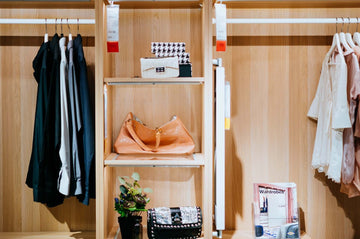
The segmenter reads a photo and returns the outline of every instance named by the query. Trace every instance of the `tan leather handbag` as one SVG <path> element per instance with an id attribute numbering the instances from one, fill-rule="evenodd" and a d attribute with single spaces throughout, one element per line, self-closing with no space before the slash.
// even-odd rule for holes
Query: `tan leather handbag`
<path id="1" fill-rule="evenodd" d="M 191 136 L 179 118 L 175 116 L 173 119 L 162 126 L 158 128 L 154 129 L 149 128 L 137 120 L 136 119 L 131 112 L 127 116 L 121 128 L 119 135 L 114 144 L 115 151 L 120 154 L 189 154 L 194 153 L 195 144 Z"/>

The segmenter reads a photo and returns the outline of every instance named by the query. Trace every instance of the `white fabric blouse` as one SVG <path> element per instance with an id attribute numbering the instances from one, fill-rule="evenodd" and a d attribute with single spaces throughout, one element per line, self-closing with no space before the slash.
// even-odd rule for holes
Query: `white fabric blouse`
<path id="1" fill-rule="evenodd" d="M 343 152 L 343 128 L 351 128 L 347 98 L 347 67 L 342 50 L 335 47 L 328 52 L 323 62 L 321 74 L 316 94 L 314 99 L 308 112 L 308 117 L 317 120 L 317 128 L 312 160 L 312 167 L 316 169 L 320 172 L 324 172 L 328 178 L 340 184 L 341 174 L 341 168 Z"/>

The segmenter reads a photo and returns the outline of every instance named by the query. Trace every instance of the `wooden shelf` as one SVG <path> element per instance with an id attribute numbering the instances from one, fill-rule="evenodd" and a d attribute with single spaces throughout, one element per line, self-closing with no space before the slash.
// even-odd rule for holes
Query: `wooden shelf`
<path id="1" fill-rule="evenodd" d="M 360 7 L 360 2 L 357 0 L 346 0 L 342 1 L 334 0 L 318 0 L 314 1 L 310 0 L 224 0 L 223 3 L 226 4 L 227 8 L 351 8 Z M 217 0 L 213 0 L 214 4 Z"/>
<path id="2" fill-rule="evenodd" d="M 105 238 L 108 239 L 120 239 L 121 237 L 120 232 L 118 232 L 118 228 L 119 228 L 118 226 L 114 226 L 111 230 L 107 237 Z M 147 229 L 146 225 L 143 225 L 143 239 L 148 239 L 147 233 Z M 201 239 L 203 239 L 203 237 L 198 238 Z"/>
<path id="3" fill-rule="evenodd" d="M 118 0 L 114 1 L 115 4 L 119 4 L 121 9 L 125 9 L 129 8 L 134 9 L 135 8 L 142 9 L 146 9 L 150 8 L 154 9 L 159 8 L 200 8 L 200 5 L 203 1 L 185 0 L 180 1 L 176 0 L 171 1 L 167 0 L 131 0 L 133 1 L 127 0 Z M 108 0 L 104 0 L 105 3 L 109 5 Z"/>
<path id="4" fill-rule="evenodd" d="M 191 155 L 187 156 L 159 155 L 120 155 L 115 153 L 111 153 L 111 154 L 107 156 L 104 162 L 104 166 L 119 167 L 178 167 L 195 167 L 204 166 L 205 163 L 203 154 L 198 153 Z"/>
<path id="5" fill-rule="evenodd" d="M 59 1 L 55 2 L 47 1 L 48 2 L 40 1 L 14 1 L 9 0 L 5 1 L 0 1 L 0 8 L 35 8 L 42 9 L 46 8 L 55 9 L 69 9 L 73 8 L 84 9 L 94 9 L 95 4 L 95 0 L 83 1 L 76 1 L 76 0 L 67 2 L 63 2 Z"/>
<path id="6" fill-rule="evenodd" d="M 78 231 L 74 232 L 0 232 L 0 239 L 50 239 L 48 238 L 57 239 L 69 239 L 73 238 L 80 239 L 94 239 L 96 238 L 95 231 L 87 231 L 85 232 Z"/>
<path id="7" fill-rule="evenodd" d="M 222 237 L 224 239 L 238 238 L 245 239 L 253 239 L 254 237 L 254 235 L 252 231 L 238 230 L 230 231 L 224 231 Z M 301 239 L 310 239 L 312 238 L 305 233 L 301 233 Z"/>
<path id="8" fill-rule="evenodd" d="M 115 78 L 111 77 L 113 78 L 104 78 L 104 82 L 108 84 L 109 85 L 121 85 L 152 84 L 203 84 L 204 82 L 204 77 L 186 77 L 166 78 L 161 78 L 157 79 L 153 78 Z"/>

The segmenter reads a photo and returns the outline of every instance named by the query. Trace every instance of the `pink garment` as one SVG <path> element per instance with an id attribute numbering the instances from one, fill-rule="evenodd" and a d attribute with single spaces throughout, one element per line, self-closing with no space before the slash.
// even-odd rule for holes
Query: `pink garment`
<path id="1" fill-rule="evenodd" d="M 352 182 L 349 184 L 344 184 L 344 182 L 341 183 L 341 187 L 340 191 L 347 194 L 349 198 L 357 196 L 360 196 L 360 138 L 351 138 L 354 145 L 355 160 L 354 171 L 354 176 Z M 353 109 L 350 104 L 350 112 L 351 120 L 353 124 L 354 135 L 357 136 L 360 131 L 360 125 L 359 110 Z M 352 90 L 354 91 L 350 90 L 350 96 L 351 100 L 350 102 L 354 103 L 353 96 L 357 94 L 358 95 L 360 81 L 359 76 L 359 65 L 358 66 L 352 69 L 357 69 L 358 72 L 356 77 L 353 79 L 354 87 L 356 87 Z M 355 46 L 353 49 L 355 53 L 356 58 L 359 64 L 360 55 L 360 47 Z M 359 108 L 359 102 L 357 98 L 355 98 L 355 104 L 356 102 L 355 108 Z M 346 147 L 345 142 L 345 137 L 344 140 L 344 152 Z M 345 152 L 344 154 L 344 162 L 345 160 Z M 355 126 L 353 121 L 353 120 L 355 120 Z M 349 169 L 344 171 L 350 171 Z M 356 115 L 354 116 L 355 111 Z"/>
<path id="2" fill-rule="evenodd" d="M 360 94 L 360 71 L 359 62 L 357 57 L 353 51 L 344 52 L 344 55 L 347 66 L 347 98 L 349 106 L 349 112 L 351 124 L 353 128 L 345 128 L 343 132 L 343 142 L 344 146 L 343 151 L 342 168 L 341 175 L 343 183 L 348 184 L 352 182 L 354 177 L 355 165 L 355 157 L 354 136 L 353 127 L 354 129 L 355 117 L 355 111 L 357 104 L 357 99 Z M 357 120 L 357 125 L 360 122 Z"/>

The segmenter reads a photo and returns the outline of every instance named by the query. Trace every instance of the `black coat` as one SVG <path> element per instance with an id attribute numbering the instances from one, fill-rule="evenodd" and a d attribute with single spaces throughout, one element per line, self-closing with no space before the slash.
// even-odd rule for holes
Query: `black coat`
<path id="1" fill-rule="evenodd" d="M 57 183 L 61 162 L 59 156 L 60 134 L 60 77 L 59 73 L 60 61 L 59 36 L 55 34 L 51 42 L 42 44 L 38 53 L 33 62 L 34 76 L 38 83 L 38 89 L 36 111 L 32 152 L 29 167 L 27 178 L 26 182 L 28 186 L 33 188 L 34 201 L 44 203 L 50 207 L 56 206 L 64 202 L 64 196 L 59 193 L 57 189 Z"/>
<path id="2" fill-rule="evenodd" d="M 89 198 L 95 198 L 95 132 L 94 115 L 90 100 L 89 88 L 87 74 L 87 68 L 83 50 L 82 39 L 81 35 L 78 35 L 74 40 L 74 61 L 79 92 L 79 96 L 82 125 L 83 127 L 79 134 L 78 142 L 80 163 L 82 170 L 82 184 L 83 194 L 77 196 L 80 202 L 88 206 L 89 203 Z"/>

